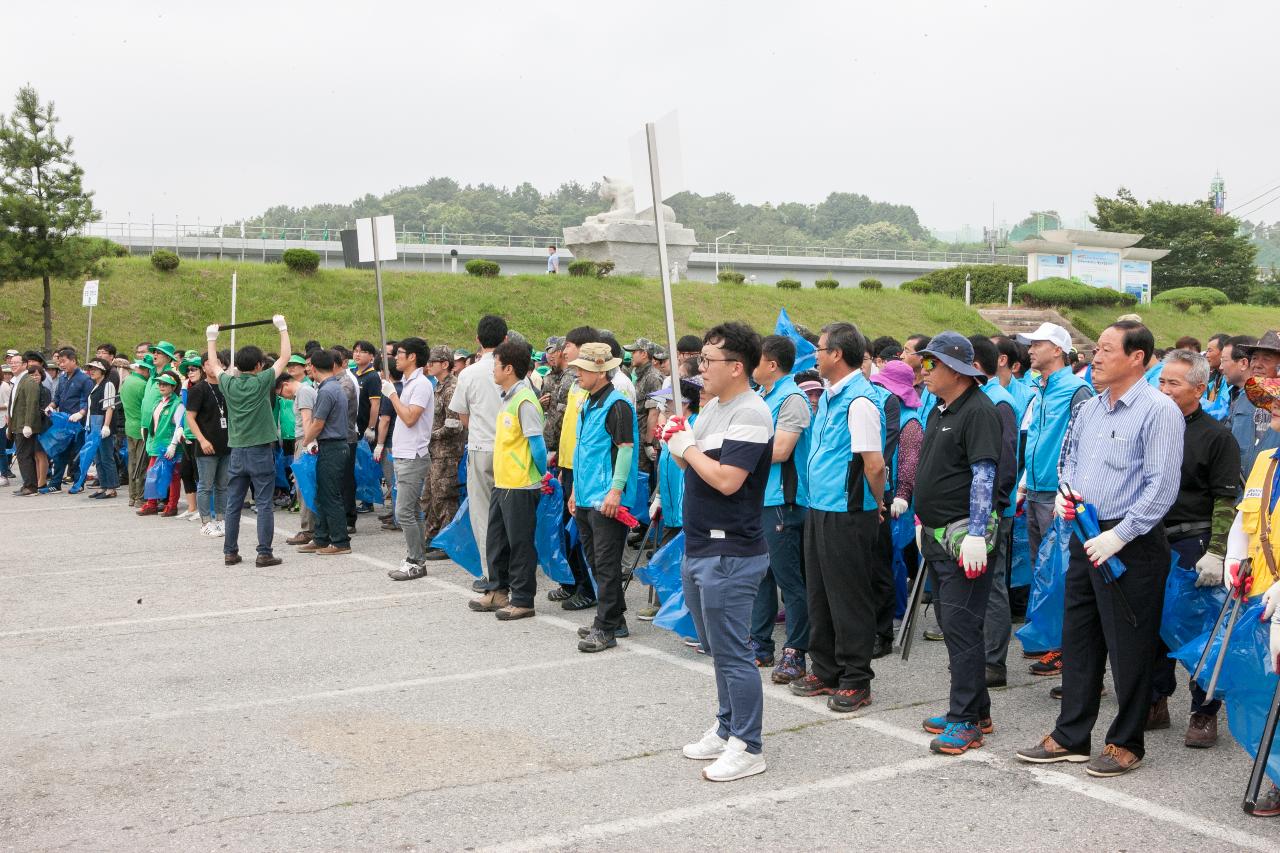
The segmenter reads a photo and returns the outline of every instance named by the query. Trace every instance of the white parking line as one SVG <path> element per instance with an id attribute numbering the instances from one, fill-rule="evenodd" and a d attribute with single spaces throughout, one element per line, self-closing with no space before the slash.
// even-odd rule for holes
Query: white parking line
<path id="1" fill-rule="evenodd" d="M 152 562 L 122 566 L 108 566 L 48 572 L 38 572 L 19 574 L 0 574 L 0 581 L 30 578 L 42 578 L 95 573 L 123 571 L 137 569 L 159 569 L 190 564 L 190 560 L 178 561 L 156 563 Z"/>

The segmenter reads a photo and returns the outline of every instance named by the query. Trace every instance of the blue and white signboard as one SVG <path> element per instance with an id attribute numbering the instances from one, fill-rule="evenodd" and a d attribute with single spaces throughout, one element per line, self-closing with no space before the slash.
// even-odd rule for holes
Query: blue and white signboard
<path id="1" fill-rule="evenodd" d="M 1120 254 L 1116 250 L 1074 249 L 1072 253 L 1071 262 L 1071 274 L 1073 278 L 1092 286 L 1120 290 Z"/>

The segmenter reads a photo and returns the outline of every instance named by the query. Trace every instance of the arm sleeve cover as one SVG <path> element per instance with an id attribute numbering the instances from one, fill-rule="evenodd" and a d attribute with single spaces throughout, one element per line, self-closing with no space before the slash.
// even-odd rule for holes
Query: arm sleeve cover
<path id="1" fill-rule="evenodd" d="M 992 512 L 996 464 L 993 460 L 981 460 L 971 465 L 972 483 L 971 481 L 969 518 L 967 530 L 970 535 L 985 536 L 988 521 Z"/>
<path id="2" fill-rule="evenodd" d="M 530 448 L 533 462 L 540 474 L 545 474 L 547 469 L 547 453 L 544 439 L 542 435 L 534 435 L 527 438 Z"/>
<path id="3" fill-rule="evenodd" d="M 614 469 L 611 484 L 611 489 L 624 490 L 628 480 L 634 452 L 634 445 L 623 445 L 616 448 L 616 457 L 614 461 Z"/>

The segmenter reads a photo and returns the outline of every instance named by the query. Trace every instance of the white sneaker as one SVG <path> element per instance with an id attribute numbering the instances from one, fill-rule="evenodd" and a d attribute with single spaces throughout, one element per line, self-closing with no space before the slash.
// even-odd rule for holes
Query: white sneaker
<path id="1" fill-rule="evenodd" d="M 719 724 L 718 720 L 707 730 L 698 742 L 686 744 L 683 748 L 684 757 L 694 760 L 710 760 L 718 758 L 725 750 L 728 741 L 718 736 Z"/>
<path id="2" fill-rule="evenodd" d="M 207 536 L 211 536 L 211 532 L 213 523 L 211 522 L 205 522 L 201 527 L 199 531 L 200 535 Z"/>
<path id="3" fill-rule="evenodd" d="M 199 521 L 201 518 L 198 510 L 193 510 L 195 511 L 190 511 L 187 517 L 187 520 L 192 521 Z"/>
<path id="4" fill-rule="evenodd" d="M 223 520 L 214 521 L 214 530 L 211 535 L 214 537 L 221 537 L 225 536 L 225 529 Z"/>
<path id="5" fill-rule="evenodd" d="M 764 772 L 767 766 L 763 754 L 752 754 L 747 752 L 745 743 L 736 737 L 730 737 L 720 757 L 702 771 L 703 778 L 709 781 L 720 782 L 733 781 Z"/>
<path id="6" fill-rule="evenodd" d="M 0 476 L 0 488 L 4 487 L 8 487 L 10 485 L 10 481 L 8 477 Z"/>

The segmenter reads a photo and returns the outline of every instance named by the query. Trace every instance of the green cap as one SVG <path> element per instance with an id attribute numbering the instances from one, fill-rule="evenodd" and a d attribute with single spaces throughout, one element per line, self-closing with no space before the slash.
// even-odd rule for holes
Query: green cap
<path id="1" fill-rule="evenodd" d="M 167 371 L 161 373 L 159 377 L 157 377 L 157 382 L 163 382 L 172 385 L 176 388 L 180 385 L 180 379 Z"/>
<path id="2" fill-rule="evenodd" d="M 149 352 L 153 354 L 158 353 L 165 354 L 171 361 L 177 359 L 177 352 L 175 347 L 172 343 L 165 341 L 161 341 L 149 348 Z"/>
<path id="3" fill-rule="evenodd" d="M 302 355 L 296 354 L 292 354 L 286 363 L 289 365 L 306 365 L 306 359 Z"/>
<path id="4" fill-rule="evenodd" d="M 349 370 L 354 370 L 358 369 L 357 363 L 354 359 L 350 359 L 347 364 Z"/>

